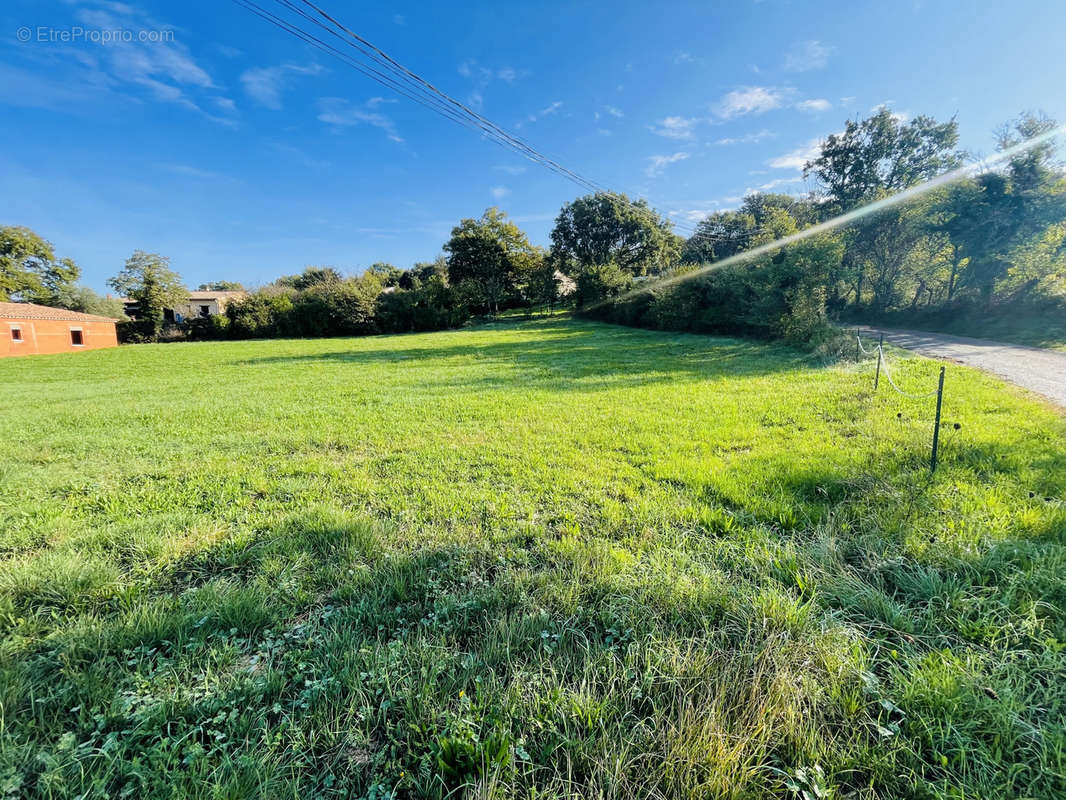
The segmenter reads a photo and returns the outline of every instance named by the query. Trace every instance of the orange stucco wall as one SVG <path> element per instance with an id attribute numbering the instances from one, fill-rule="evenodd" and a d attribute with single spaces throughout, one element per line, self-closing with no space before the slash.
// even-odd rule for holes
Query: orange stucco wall
<path id="1" fill-rule="evenodd" d="M 11 356 L 68 352 L 114 347 L 118 345 L 115 322 L 104 322 L 0 319 L 0 357 Z M 81 328 L 83 344 L 79 346 L 72 344 L 71 330 Z M 21 329 L 22 342 L 13 341 L 12 328 Z"/>

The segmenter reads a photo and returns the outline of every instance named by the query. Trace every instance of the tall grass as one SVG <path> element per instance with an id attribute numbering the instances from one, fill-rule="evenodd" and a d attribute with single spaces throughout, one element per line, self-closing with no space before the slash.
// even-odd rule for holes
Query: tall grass
<path id="1" fill-rule="evenodd" d="M 1052 410 L 977 372 L 950 368 L 941 469 L 930 478 L 926 464 L 931 415 L 928 404 L 870 390 L 870 364 L 826 366 L 787 348 L 554 319 L 435 334 L 338 340 L 149 345 L 0 363 L 0 791 L 12 797 L 835 797 L 1060 797 L 1066 790 L 1066 501 L 1066 423 Z M 906 358 L 893 369 L 898 381 L 921 387 L 935 380 L 936 363 Z"/>

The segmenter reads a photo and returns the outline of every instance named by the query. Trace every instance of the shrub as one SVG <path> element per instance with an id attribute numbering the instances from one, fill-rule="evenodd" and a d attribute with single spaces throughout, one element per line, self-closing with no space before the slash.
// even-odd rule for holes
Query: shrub
<path id="1" fill-rule="evenodd" d="M 629 290 L 634 284 L 634 278 L 632 274 L 624 270 L 614 263 L 608 263 L 586 267 L 580 271 L 576 279 L 576 290 L 575 295 L 578 308 L 582 308 L 599 302 L 605 299 L 617 296 Z"/>
<path id="2" fill-rule="evenodd" d="M 651 284 L 645 289 L 591 308 L 591 315 L 613 322 L 658 329 L 745 335 L 773 339 L 784 339 L 796 344 L 817 346 L 830 336 L 825 307 L 826 266 L 839 256 L 840 241 L 832 237 L 814 237 L 808 241 L 755 261 L 693 274 L 668 284 Z"/>
<path id="3" fill-rule="evenodd" d="M 461 293 L 450 287 L 439 277 L 435 276 L 416 289 L 395 291 L 381 294 L 378 298 L 376 312 L 378 328 L 383 332 L 396 333 L 437 330 L 458 327 L 469 317 L 468 308 Z"/>
<path id="4" fill-rule="evenodd" d="M 186 337 L 191 340 L 208 340 L 223 339 L 227 337 L 229 332 L 229 318 L 224 315 L 215 315 L 206 317 L 195 317 L 185 320 L 181 327 Z"/>
<path id="5" fill-rule="evenodd" d="M 290 334 L 290 316 L 293 309 L 293 299 L 294 292 L 285 290 L 263 290 L 231 303 L 227 306 L 226 315 L 228 319 L 230 336 L 234 338 L 269 338 Z"/>

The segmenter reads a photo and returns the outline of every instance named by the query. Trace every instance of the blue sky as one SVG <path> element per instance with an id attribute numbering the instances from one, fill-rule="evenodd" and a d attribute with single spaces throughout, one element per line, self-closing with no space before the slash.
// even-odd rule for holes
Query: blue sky
<path id="1" fill-rule="evenodd" d="M 0 20 L 0 224 L 27 224 L 84 267 L 83 282 L 99 290 L 135 248 L 165 254 L 190 285 L 219 278 L 258 285 L 315 263 L 355 273 L 379 259 L 403 266 L 436 257 L 453 224 L 497 204 L 519 222 L 536 244 L 545 245 L 560 205 L 582 193 L 578 187 L 401 97 L 224 0 L 144 1 L 134 3 L 6 0 Z M 982 155 L 993 151 L 995 127 L 1024 109 L 1037 108 L 1066 121 L 1066 3 L 984 0 L 960 2 L 710 2 L 362 3 L 322 0 L 322 5 L 390 55 L 565 165 L 613 189 L 644 197 L 673 219 L 689 223 L 714 210 L 732 207 L 750 190 L 804 191 L 800 167 L 813 142 L 884 103 L 901 114 L 958 115 L 964 148 Z M 169 31 L 166 42 L 61 41 L 82 31 Z"/>

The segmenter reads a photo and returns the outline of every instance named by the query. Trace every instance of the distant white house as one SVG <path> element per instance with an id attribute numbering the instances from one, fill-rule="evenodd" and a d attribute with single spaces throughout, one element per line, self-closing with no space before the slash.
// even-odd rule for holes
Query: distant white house
<path id="1" fill-rule="evenodd" d="M 189 292 L 188 301 L 171 309 L 165 309 L 164 317 L 167 322 L 181 322 L 187 319 L 213 316 L 225 313 L 226 308 L 229 303 L 246 297 L 248 293 L 244 291 L 204 291 L 198 290 Z M 137 319 L 139 310 L 136 302 L 128 298 L 122 298 L 126 315 L 133 319 Z"/>
<path id="2" fill-rule="evenodd" d="M 244 291 L 190 291 L 188 303 L 173 309 L 175 321 L 179 322 L 189 318 L 214 316 L 225 313 L 226 308 L 229 303 L 246 297 L 248 293 Z"/>

